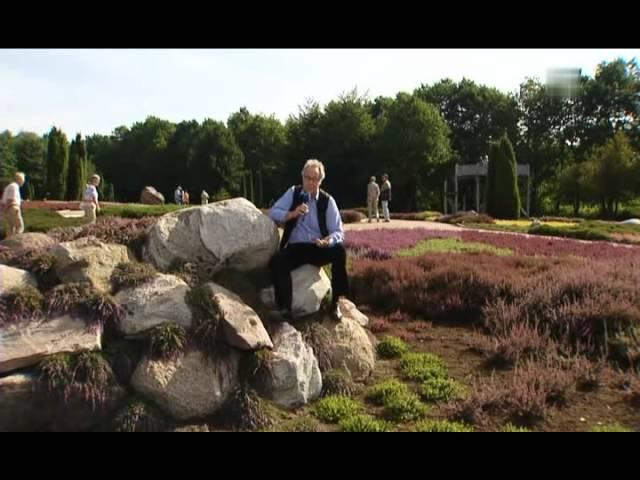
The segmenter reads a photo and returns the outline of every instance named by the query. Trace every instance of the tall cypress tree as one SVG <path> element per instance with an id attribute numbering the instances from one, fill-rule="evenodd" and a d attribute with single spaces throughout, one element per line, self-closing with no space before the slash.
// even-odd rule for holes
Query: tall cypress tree
<path id="1" fill-rule="evenodd" d="M 68 155 L 69 145 L 65 134 L 54 126 L 49 133 L 47 155 L 47 190 L 51 199 L 64 199 L 65 197 L 68 166 Z"/>
<path id="2" fill-rule="evenodd" d="M 80 134 L 77 134 L 75 139 L 71 144 L 69 152 L 69 164 L 67 184 L 67 200 L 80 200 L 83 192 L 83 187 L 86 180 L 85 166 L 86 162 L 86 148 L 85 143 L 82 139 Z"/>
<path id="3" fill-rule="evenodd" d="M 10 131 L 7 130 L 0 133 L 0 180 L 10 181 L 11 180 L 16 169 L 16 160 L 13 142 L 14 138 Z"/>
<path id="4" fill-rule="evenodd" d="M 517 164 L 513 147 L 506 134 L 501 137 L 497 143 L 492 146 L 489 167 L 489 178 L 488 213 L 496 218 L 509 219 L 520 219 L 521 202 L 518 185 Z"/>

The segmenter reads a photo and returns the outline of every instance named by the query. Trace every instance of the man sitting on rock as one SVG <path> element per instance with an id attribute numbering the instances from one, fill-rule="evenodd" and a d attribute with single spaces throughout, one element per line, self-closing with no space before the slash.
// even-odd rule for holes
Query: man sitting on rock
<path id="1" fill-rule="evenodd" d="M 346 252 L 343 244 L 344 232 L 341 217 L 335 200 L 327 193 L 321 190 L 320 186 L 325 177 L 324 165 L 315 158 L 306 162 L 302 171 L 302 185 L 291 187 L 273 206 L 269 212 L 270 218 L 279 224 L 285 224 L 279 252 L 270 261 L 271 276 L 274 286 L 277 305 L 282 316 L 289 318 L 291 314 L 292 296 L 292 287 L 291 272 L 304 264 L 310 264 L 320 267 L 328 264 L 332 264 L 332 299 L 331 312 L 335 320 L 341 320 L 342 316 L 339 305 L 339 297 L 348 295 L 348 279 L 346 269 Z"/>

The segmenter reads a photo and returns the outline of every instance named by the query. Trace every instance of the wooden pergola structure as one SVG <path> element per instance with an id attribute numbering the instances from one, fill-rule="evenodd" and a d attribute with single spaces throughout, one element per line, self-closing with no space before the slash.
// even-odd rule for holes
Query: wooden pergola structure
<path id="1" fill-rule="evenodd" d="M 475 164 L 456 164 L 455 167 L 453 201 L 453 213 L 458 213 L 459 203 L 459 186 L 460 180 L 472 178 L 475 178 L 475 200 L 476 212 L 481 212 L 481 199 L 483 195 L 481 192 L 481 178 L 488 176 L 488 162 L 485 156 L 485 160 Z M 530 165 L 526 164 L 519 164 L 517 167 L 517 173 L 518 177 L 527 177 L 526 215 L 530 217 L 531 199 L 531 172 Z M 448 214 L 448 202 L 450 194 L 448 190 L 448 180 L 444 181 L 444 214 Z M 486 199 L 484 199 L 483 205 L 486 205 Z M 464 208 L 466 211 L 466 204 Z"/>

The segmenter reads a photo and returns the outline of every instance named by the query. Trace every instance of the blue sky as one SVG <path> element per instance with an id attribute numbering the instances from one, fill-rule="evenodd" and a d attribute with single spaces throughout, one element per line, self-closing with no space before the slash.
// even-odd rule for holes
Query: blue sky
<path id="1" fill-rule="evenodd" d="M 223 121 L 244 105 L 253 113 L 273 114 L 284 121 L 311 97 L 323 104 L 354 88 L 372 98 L 381 95 L 392 96 L 401 91 L 411 92 L 422 83 L 430 84 L 444 78 L 458 81 L 465 77 L 506 92 L 516 92 L 524 77 L 537 77 L 544 82 L 550 68 L 581 68 L 584 73 L 592 76 L 598 63 L 619 57 L 640 59 L 640 49 L 519 50 L 515 49 L 435 49 L 289 50 L 0 50 L 0 130 L 47 132 L 54 124 L 71 136 L 78 132 L 87 135 L 94 133 L 110 134 L 116 126 L 132 124 L 153 115 L 175 122 L 194 119 L 201 121 L 207 118 Z"/>

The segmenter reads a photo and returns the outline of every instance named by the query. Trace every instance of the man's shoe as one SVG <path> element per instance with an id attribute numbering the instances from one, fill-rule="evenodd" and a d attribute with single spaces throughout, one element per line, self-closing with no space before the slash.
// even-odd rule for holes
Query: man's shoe
<path id="1" fill-rule="evenodd" d="M 342 319 L 343 315 L 341 311 L 339 303 L 335 303 L 337 304 L 332 305 L 330 310 L 331 316 L 335 321 L 340 322 Z"/>
<path id="2" fill-rule="evenodd" d="M 292 319 L 292 315 L 290 310 L 284 309 L 276 309 L 270 311 L 270 317 L 275 320 L 277 321 L 284 322 L 288 322 Z"/>

